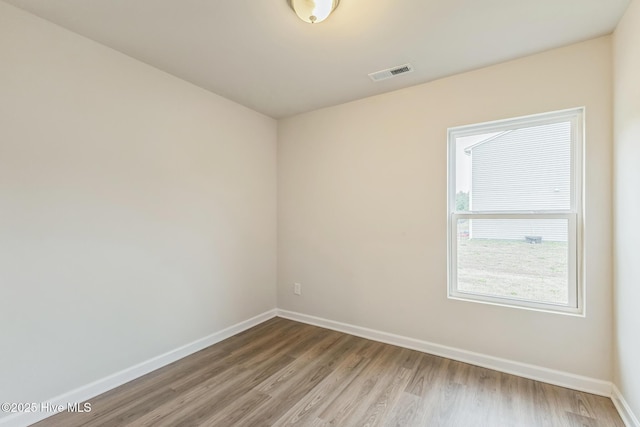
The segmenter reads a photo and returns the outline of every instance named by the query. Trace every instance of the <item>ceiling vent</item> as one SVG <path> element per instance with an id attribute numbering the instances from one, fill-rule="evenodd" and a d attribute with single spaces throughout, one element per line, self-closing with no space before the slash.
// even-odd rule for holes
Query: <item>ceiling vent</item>
<path id="1" fill-rule="evenodd" d="M 408 73 L 413 71 L 413 68 L 411 64 L 402 65 L 372 73 L 369 74 L 369 77 L 374 81 L 379 81 L 395 77 L 399 75 Z"/>

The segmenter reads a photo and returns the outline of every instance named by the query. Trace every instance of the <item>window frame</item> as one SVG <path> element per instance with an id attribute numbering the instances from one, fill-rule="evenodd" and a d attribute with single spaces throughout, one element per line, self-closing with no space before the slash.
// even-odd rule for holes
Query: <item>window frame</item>
<path id="1" fill-rule="evenodd" d="M 542 311 L 549 312 L 585 316 L 585 302 L 583 262 L 584 206 L 584 176 L 585 108 L 581 107 L 482 123 L 448 128 L 447 135 L 448 152 L 447 207 L 448 276 L 447 285 L 447 297 L 451 299 Z M 571 185 L 569 209 L 551 210 L 460 211 L 456 211 L 456 138 L 486 133 L 498 132 L 569 121 L 572 129 L 570 173 Z M 457 287 L 457 224 L 459 219 L 568 219 L 568 305 L 460 291 Z"/>

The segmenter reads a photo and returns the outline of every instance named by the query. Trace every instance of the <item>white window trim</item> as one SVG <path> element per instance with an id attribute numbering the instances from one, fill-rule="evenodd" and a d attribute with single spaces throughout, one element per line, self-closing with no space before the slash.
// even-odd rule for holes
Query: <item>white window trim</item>
<path id="1" fill-rule="evenodd" d="M 452 299 L 556 313 L 585 316 L 585 305 L 583 247 L 584 223 L 584 155 L 584 127 L 585 107 L 577 108 L 473 125 L 461 126 L 448 129 L 448 191 L 447 215 L 448 227 L 448 298 Z M 456 212 L 456 138 L 475 134 L 507 131 L 525 126 L 542 125 L 568 120 L 572 122 L 573 136 L 572 134 L 571 183 L 572 188 L 570 209 L 553 211 L 500 211 L 490 212 L 482 211 Z M 457 221 L 464 218 L 469 219 L 568 219 L 569 266 L 569 301 L 566 305 L 464 292 L 457 289 Z"/>

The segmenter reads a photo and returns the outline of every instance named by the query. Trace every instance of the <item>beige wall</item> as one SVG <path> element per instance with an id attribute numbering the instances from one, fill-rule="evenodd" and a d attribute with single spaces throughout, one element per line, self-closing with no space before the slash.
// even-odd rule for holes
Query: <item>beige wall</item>
<path id="1" fill-rule="evenodd" d="M 615 343 L 615 372 L 614 381 L 636 416 L 640 418 L 640 311 L 638 305 L 640 301 L 640 185 L 640 47 L 640 2 L 635 0 L 631 4 L 614 35 L 614 49 L 615 141 L 614 145 L 615 217 Z"/>
<path id="2" fill-rule="evenodd" d="M 0 326 L 0 401 L 40 402 L 84 385 L 274 308 L 276 272 L 276 125 L 275 121 L 0 2 L 0 291 Z"/>
<path id="3" fill-rule="evenodd" d="M 399 91 L 301 115 L 278 122 L 278 186 L 279 210 L 278 307 L 290 310 L 486 354 L 604 380 L 611 380 L 612 283 L 611 194 L 612 123 L 611 53 L 609 36 Z M 581 106 L 586 106 L 586 264 L 587 316 L 583 318 L 451 300 L 446 298 L 447 255 L 446 242 L 446 131 L 449 127 Z M 302 283 L 303 296 L 292 295 L 293 282 Z"/>
<path id="4" fill-rule="evenodd" d="M 605 380 L 612 379 L 611 144 L 612 79 L 610 37 L 601 38 L 411 88 L 281 120 L 276 134 L 275 121 L 168 75 L 0 2 L 0 291 L 0 323 L 5 325 L 0 346 L 0 401 L 44 401 L 276 307 L 276 135 L 278 142 L 278 306 L 282 308 L 500 357 Z M 583 318 L 449 300 L 446 296 L 446 128 L 578 106 L 587 107 L 586 188 L 586 260 L 587 316 Z M 639 97 L 637 48 L 639 8 L 636 0 L 616 33 L 617 291 L 616 383 L 638 412 L 640 395 L 637 364 L 640 350 L 632 338 L 640 325 L 632 303 L 637 300 L 638 262 L 632 262 L 639 230 L 636 225 L 638 169 Z M 293 296 L 292 282 L 303 284 L 303 296 Z"/>

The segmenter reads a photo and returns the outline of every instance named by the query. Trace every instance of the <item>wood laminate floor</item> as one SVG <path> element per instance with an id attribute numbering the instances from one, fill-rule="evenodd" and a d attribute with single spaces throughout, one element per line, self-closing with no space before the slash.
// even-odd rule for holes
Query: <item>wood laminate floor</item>
<path id="1" fill-rule="evenodd" d="M 84 414 L 61 413 L 35 425 L 40 427 L 111 426 L 357 426 L 624 426 L 610 399 L 567 389 L 333 331 L 278 318 L 274 318 L 249 330 L 90 400 L 92 411 Z"/>

